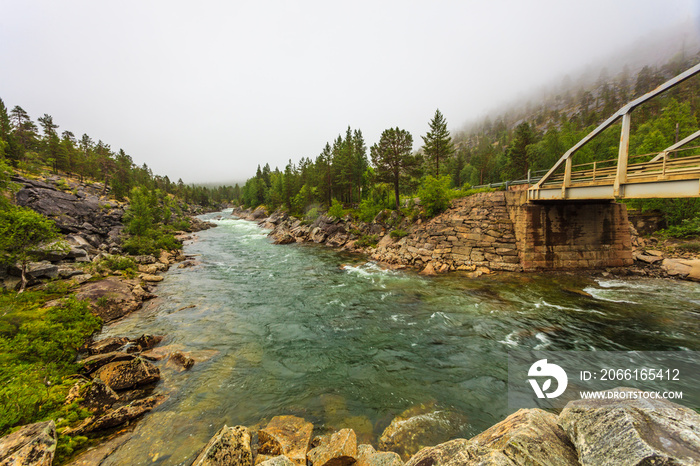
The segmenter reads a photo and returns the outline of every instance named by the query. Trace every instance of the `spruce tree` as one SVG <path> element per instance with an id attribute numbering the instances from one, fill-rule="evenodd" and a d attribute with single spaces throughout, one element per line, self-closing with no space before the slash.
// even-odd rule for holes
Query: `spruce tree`
<path id="1" fill-rule="evenodd" d="M 445 119 L 439 109 L 437 109 L 433 118 L 430 123 L 430 131 L 422 138 L 424 142 L 423 150 L 426 158 L 431 164 L 434 163 L 436 177 L 440 177 L 440 161 L 445 161 L 448 157 L 454 153 L 454 149 Z"/>

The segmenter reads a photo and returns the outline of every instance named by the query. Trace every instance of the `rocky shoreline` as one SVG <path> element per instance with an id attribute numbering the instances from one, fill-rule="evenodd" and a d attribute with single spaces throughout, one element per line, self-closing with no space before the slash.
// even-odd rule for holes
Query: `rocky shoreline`
<path id="1" fill-rule="evenodd" d="M 184 268 L 195 265 L 194 257 L 185 256 L 180 250 L 164 251 L 157 257 L 148 255 L 128 256 L 120 247 L 123 229 L 122 218 L 128 205 L 107 197 L 102 183 L 83 183 L 58 177 L 48 177 L 44 181 L 15 176 L 11 180 L 21 187 L 14 197 L 18 205 L 30 208 L 54 221 L 62 234 L 62 248 L 47 245 L 39 260 L 28 265 L 29 289 L 49 291 L 54 294 L 74 294 L 76 299 L 87 302 L 91 313 L 101 318 L 103 324 L 114 322 L 141 308 L 145 302 L 156 297 L 155 288 L 164 278 L 163 273 L 173 266 Z M 64 403 L 87 411 L 91 414 L 79 424 L 59 429 L 60 434 L 73 437 L 100 436 L 120 426 L 127 425 L 164 401 L 164 395 L 152 395 L 155 385 L 161 378 L 160 370 L 151 363 L 168 358 L 167 364 L 181 371 L 191 368 L 195 361 L 186 352 L 154 350 L 154 346 L 161 342 L 163 336 L 144 335 L 138 338 L 115 337 L 86 343 L 79 360 L 80 373 L 73 376 L 76 380 Z M 26 457 L 13 455 L 14 447 L 7 444 L 13 438 L 27 439 L 22 429 L 0 440 L 0 464 L 51 464 L 51 460 L 38 460 L 32 452 Z M 10 290 L 16 289 L 20 280 L 20 270 L 16 267 L 0 267 L 0 286 Z M 213 227 L 214 224 L 191 217 L 189 230 L 177 232 L 176 239 L 182 243 L 194 240 L 192 233 Z M 34 425 L 29 431 L 44 437 L 53 430 L 55 451 L 56 428 L 52 421 Z M 62 298 L 44 303 L 44 307 L 62 307 Z"/>
<path id="2" fill-rule="evenodd" d="M 306 466 L 419 466 L 496 465 L 500 466 L 659 465 L 700 465 L 700 415 L 692 410 L 665 400 L 646 398 L 644 392 L 627 388 L 617 388 L 607 391 L 608 399 L 570 401 L 559 415 L 539 409 L 521 409 L 488 429 L 469 439 L 457 438 L 432 446 L 423 443 L 430 430 L 441 426 L 430 422 L 425 413 L 408 418 L 396 417 L 379 440 L 377 450 L 371 443 L 360 443 L 353 428 L 343 428 L 335 432 L 313 436 L 317 429 L 311 422 L 294 415 L 275 416 L 262 428 L 256 430 L 243 426 L 228 427 L 224 425 L 198 453 L 191 465 L 202 466 Z M 51 464 L 56 443 L 56 430 L 53 420 L 26 426 L 0 440 L 0 465 Z M 159 403 L 158 396 L 129 404 L 121 413 L 125 417 L 140 411 L 148 411 Z M 78 460 L 72 464 L 100 464 L 102 459 L 90 462 Z M 112 422 L 113 417 L 101 421 L 105 426 Z"/>
<path id="3" fill-rule="evenodd" d="M 276 244 L 307 243 L 322 244 L 343 251 L 363 254 L 386 267 L 396 269 L 414 269 L 425 275 L 457 271 L 470 278 L 495 272 L 522 272 L 516 248 L 515 234 L 507 223 L 496 221 L 491 216 L 503 216 L 492 209 L 473 209 L 472 227 L 463 234 L 445 227 L 449 219 L 463 215 L 465 199 L 458 199 L 452 209 L 430 220 L 419 219 L 412 221 L 394 211 L 382 211 L 369 223 L 358 221 L 349 216 L 338 218 L 321 215 L 312 222 L 305 222 L 282 211 L 268 212 L 262 207 L 255 209 L 234 208 L 231 215 L 246 220 L 257 222 L 260 227 L 271 230 L 269 235 Z M 586 269 L 583 273 L 604 276 L 670 278 L 700 281 L 700 254 L 678 249 L 674 244 L 639 235 L 631 223 L 630 228 L 633 264 L 629 266 Z M 470 245 L 457 248 L 451 245 L 460 233 Z"/>

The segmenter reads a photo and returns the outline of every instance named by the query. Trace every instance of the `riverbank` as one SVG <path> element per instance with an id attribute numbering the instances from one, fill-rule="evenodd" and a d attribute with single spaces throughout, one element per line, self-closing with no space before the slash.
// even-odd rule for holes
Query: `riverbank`
<path id="1" fill-rule="evenodd" d="M 510 219 L 503 193 L 482 193 L 468 198 L 455 200 L 448 211 L 432 219 L 409 218 L 395 211 L 382 211 L 371 223 L 361 222 L 351 217 L 333 218 L 322 214 L 312 221 L 304 221 L 279 210 L 270 214 L 264 208 L 252 209 L 233 208 L 232 216 L 256 222 L 260 227 L 271 230 L 269 235 L 276 244 L 302 243 L 306 242 L 321 244 L 340 250 L 363 254 L 384 266 L 395 269 L 412 268 L 425 275 L 453 272 L 459 272 L 470 278 L 499 271 L 523 272 L 522 255 L 513 223 Z M 613 267 L 599 267 L 591 260 L 591 266 L 578 269 L 595 275 L 626 277 L 630 276 L 685 279 L 700 282 L 700 255 L 692 242 L 677 240 L 660 240 L 650 235 L 642 237 L 630 222 L 628 238 L 630 259 Z"/>
<path id="2" fill-rule="evenodd" d="M 181 250 L 164 251 L 157 257 L 148 255 L 130 256 L 122 251 L 123 216 L 129 205 L 106 196 L 104 185 L 52 176 L 41 180 L 13 175 L 12 179 L 19 189 L 15 196 L 17 205 L 29 208 L 53 220 L 62 234 L 53 244 L 44 245 L 27 266 L 28 290 L 16 295 L 21 273 L 18 267 L 10 265 L 0 267 L 3 312 L 0 318 L 0 334 L 2 346 L 2 401 L 3 414 L 0 418 L 0 431 L 6 432 L 13 426 L 51 417 L 56 423 L 58 433 L 57 460 L 61 462 L 100 437 L 102 432 L 133 420 L 154 407 L 157 401 L 149 396 L 149 388 L 158 378 L 139 379 L 138 373 L 122 374 L 135 380 L 131 385 L 117 387 L 104 382 L 106 375 L 95 375 L 102 366 L 139 357 L 159 340 L 148 335 L 130 339 L 121 337 L 119 348 L 111 348 L 111 355 L 95 348 L 91 338 L 103 325 L 117 321 L 139 309 L 148 301 L 156 297 L 155 288 L 164 278 L 162 274 L 171 266 L 188 267 L 194 264 L 193 258 L 184 256 Z M 176 242 L 192 241 L 191 233 L 214 226 L 193 217 L 187 223 L 187 231 L 176 232 Z"/>

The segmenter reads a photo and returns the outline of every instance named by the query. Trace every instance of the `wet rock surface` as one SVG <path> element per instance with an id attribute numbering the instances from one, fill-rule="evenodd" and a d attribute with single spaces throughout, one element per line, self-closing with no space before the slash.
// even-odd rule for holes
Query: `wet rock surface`
<path id="1" fill-rule="evenodd" d="M 347 466 L 356 462 L 357 452 L 357 443 L 355 434 L 352 429 L 343 429 L 331 435 L 323 437 L 318 445 L 307 453 L 307 457 L 312 466 Z"/>
<path id="2" fill-rule="evenodd" d="M 160 373 L 159 369 L 145 359 L 135 358 L 131 360 L 112 362 L 98 369 L 94 374 L 94 378 L 99 378 L 107 385 L 114 390 L 122 390 L 155 382 L 160 379 Z"/>
<path id="3" fill-rule="evenodd" d="M 251 435 L 247 428 L 242 426 L 229 427 L 224 425 L 214 436 L 199 454 L 191 466 L 252 466 Z"/>
<path id="4" fill-rule="evenodd" d="M 380 436 L 378 444 L 380 450 L 397 452 L 403 460 L 407 460 L 422 448 L 453 438 L 459 432 L 466 421 L 463 417 L 457 414 L 442 410 L 437 410 L 433 404 L 429 404 L 414 407 L 405 411 L 400 415 L 393 419 L 391 423 Z"/>
<path id="5" fill-rule="evenodd" d="M 57 443 L 56 432 L 54 421 L 46 421 L 24 426 L 15 432 L 4 437 L 0 438 L 0 465 L 7 466 L 50 466 L 52 463 Z"/>
<path id="6" fill-rule="evenodd" d="M 613 464 L 622 466 L 647 464 L 690 465 L 700 464 L 700 414 L 692 410 L 665 400 L 641 398 L 636 399 L 584 400 L 570 402 L 559 416 L 559 423 L 575 445 L 582 464 Z M 629 397 L 644 393 L 637 390 L 621 388 L 611 392 L 622 392 Z"/>
<path id="7" fill-rule="evenodd" d="M 306 466 L 306 454 L 308 450 L 313 430 L 313 424 L 296 416 L 287 415 L 283 416 L 276 416 L 269 422 L 267 426 L 258 432 L 258 454 L 272 457 L 280 455 L 284 455 L 297 465 Z"/>

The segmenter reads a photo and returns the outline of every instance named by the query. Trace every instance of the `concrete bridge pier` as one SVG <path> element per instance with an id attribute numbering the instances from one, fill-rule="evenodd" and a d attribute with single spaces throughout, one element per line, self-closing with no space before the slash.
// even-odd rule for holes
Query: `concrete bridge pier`
<path id="1" fill-rule="evenodd" d="M 514 224 L 521 265 L 525 271 L 560 269 L 574 269 L 623 266 L 632 265 L 631 235 L 626 206 L 620 203 L 605 201 L 568 202 L 564 201 L 536 203 L 525 202 L 522 196 L 517 195 L 512 198 L 510 213 Z"/>

